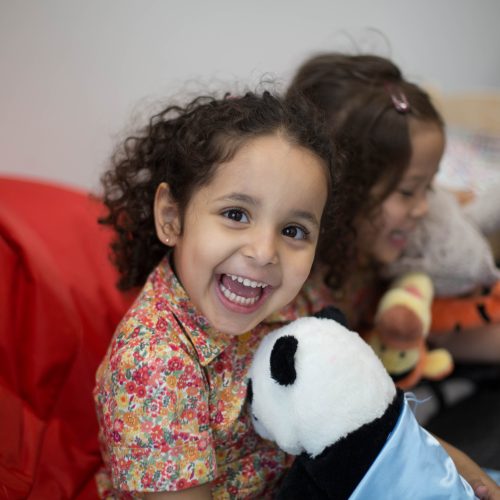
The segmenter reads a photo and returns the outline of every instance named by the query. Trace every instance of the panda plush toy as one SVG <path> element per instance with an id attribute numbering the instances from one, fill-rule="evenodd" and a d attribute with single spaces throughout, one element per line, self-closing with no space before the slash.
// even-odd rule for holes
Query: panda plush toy
<path id="1" fill-rule="evenodd" d="M 403 393 L 398 389 L 371 348 L 355 333 L 343 326 L 341 313 L 332 309 L 323 318 L 313 317 L 301 318 L 267 335 L 257 350 L 250 371 L 249 398 L 255 430 L 264 438 L 275 441 L 282 450 L 296 456 L 276 497 L 282 499 L 383 499 L 474 498 L 473 490 L 458 473 L 451 459 L 437 441 L 418 424 Z"/>

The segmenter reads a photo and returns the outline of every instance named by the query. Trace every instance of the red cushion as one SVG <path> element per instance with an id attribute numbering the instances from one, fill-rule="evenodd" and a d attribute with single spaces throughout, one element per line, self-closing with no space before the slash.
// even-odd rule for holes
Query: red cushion
<path id="1" fill-rule="evenodd" d="M 117 323 L 126 310 L 132 298 L 119 292 L 115 287 L 117 275 L 108 258 L 110 233 L 96 223 L 103 206 L 83 192 L 56 185 L 13 178 L 0 178 L 0 485 L 8 498 L 96 498 L 93 476 L 101 462 L 97 440 L 97 424 L 92 397 L 95 371 L 105 351 Z"/>

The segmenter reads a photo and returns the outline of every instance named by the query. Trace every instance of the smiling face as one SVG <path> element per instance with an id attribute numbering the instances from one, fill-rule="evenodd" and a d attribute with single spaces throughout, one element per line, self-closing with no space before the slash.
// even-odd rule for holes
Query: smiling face
<path id="1" fill-rule="evenodd" d="M 279 134 L 251 139 L 239 149 L 231 160 L 219 166 L 210 182 L 196 191 L 188 204 L 180 231 L 180 219 L 166 185 L 158 191 L 155 208 L 158 236 L 165 241 L 165 232 L 168 227 L 169 245 L 173 246 L 173 260 L 176 274 L 198 311 L 205 316 L 213 327 L 224 333 L 238 335 L 250 330 L 272 313 L 284 306 L 295 297 L 310 272 L 319 234 L 320 222 L 327 196 L 327 179 L 324 165 L 313 153 L 290 142 Z"/>
<path id="2" fill-rule="evenodd" d="M 401 255 L 407 244 L 409 235 L 428 210 L 427 195 L 439 165 L 444 149 L 444 137 L 442 129 L 436 123 L 419 121 L 411 119 L 410 124 L 410 136 L 412 151 L 410 163 L 404 175 L 396 189 L 385 199 L 379 208 L 380 210 L 373 221 L 364 221 L 359 229 L 359 237 L 361 254 L 381 264 L 388 264 L 395 261 Z M 375 186 L 374 192 L 381 186 Z"/>

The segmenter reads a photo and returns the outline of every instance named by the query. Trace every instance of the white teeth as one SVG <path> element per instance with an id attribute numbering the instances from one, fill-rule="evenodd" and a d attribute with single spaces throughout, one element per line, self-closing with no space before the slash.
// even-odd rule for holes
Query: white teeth
<path id="1" fill-rule="evenodd" d="M 249 298 L 240 296 L 236 294 L 228 289 L 220 282 L 220 288 L 223 294 L 226 298 L 232 302 L 246 306 L 252 305 L 256 303 L 259 299 L 259 297 L 253 297 Z M 268 286 L 266 283 L 255 281 L 235 275 L 227 274 L 233 281 L 236 281 L 246 287 L 256 288 L 259 287 L 263 289 Z"/>
<path id="2" fill-rule="evenodd" d="M 234 281 L 236 281 L 248 287 L 254 288 L 258 287 L 265 288 L 268 286 L 266 283 L 254 281 L 249 279 L 234 275 L 230 274 L 226 274 Z"/>
<path id="3" fill-rule="evenodd" d="M 226 298 L 232 302 L 237 303 L 243 305 L 253 305 L 258 299 L 258 297 L 251 298 L 247 298 L 239 296 L 229 290 L 221 283 L 220 288 L 223 294 Z"/>

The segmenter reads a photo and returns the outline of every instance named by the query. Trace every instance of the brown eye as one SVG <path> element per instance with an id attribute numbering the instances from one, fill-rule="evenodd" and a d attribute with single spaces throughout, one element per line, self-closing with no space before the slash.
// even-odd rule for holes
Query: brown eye
<path id="1" fill-rule="evenodd" d="M 283 229 L 282 234 L 285 236 L 295 239 L 302 240 L 307 239 L 307 235 L 310 233 L 304 229 L 298 226 L 292 225 L 294 226 L 288 226 Z"/>
<path id="2" fill-rule="evenodd" d="M 408 190 L 404 190 L 400 189 L 399 192 L 402 196 L 406 198 L 410 198 L 413 197 L 414 194 L 413 191 Z"/>
<path id="3" fill-rule="evenodd" d="M 244 211 L 240 209 L 233 208 L 231 209 L 226 210 L 221 214 L 225 217 L 234 221 L 239 222 L 248 222 L 248 218 Z"/>

